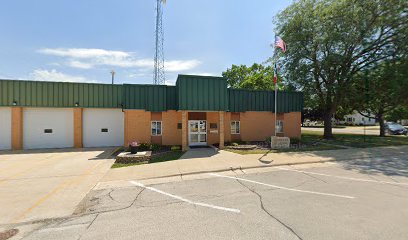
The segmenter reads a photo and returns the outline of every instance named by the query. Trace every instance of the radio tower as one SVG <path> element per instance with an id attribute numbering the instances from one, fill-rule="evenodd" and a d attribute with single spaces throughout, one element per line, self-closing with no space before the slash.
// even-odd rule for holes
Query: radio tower
<path id="1" fill-rule="evenodd" d="M 155 40 L 155 46 L 154 67 L 154 76 L 153 83 L 157 85 L 160 85 L 165 84 L 164 61 L 164 55 L 163 48 L 164 36 L 162 22 L 162 16 L 163 14 L 162 7 L 166 2 L 166 0 L 156 0 L 156 19 Z"/>

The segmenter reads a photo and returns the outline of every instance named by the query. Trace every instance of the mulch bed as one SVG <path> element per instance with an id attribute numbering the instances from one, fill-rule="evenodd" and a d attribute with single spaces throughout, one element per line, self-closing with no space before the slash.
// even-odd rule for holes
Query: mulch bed
<path id="1" fill-rule="evenodd" d="M 251 142 L 246 142 L 246 144 L 241 144 L 237 146 L 227 145 L 225 146 L 230 149 L 241 150 L 271 150 L 270 143 L 263 141 L 249 141 Z M 300 149 L 308 147 L 308 145 L 304 144 L 291 144 L 290 147 L 292 149 Z"/>

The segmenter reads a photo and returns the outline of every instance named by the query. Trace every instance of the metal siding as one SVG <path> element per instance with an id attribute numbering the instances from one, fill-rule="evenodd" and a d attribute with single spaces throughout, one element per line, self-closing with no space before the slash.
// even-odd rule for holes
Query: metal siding
<path id="1" fill-rule="evenodd" d="M 229 111 L 233 112 L 256 111 L 274 111 L 274 92 L 238 89 L 228 89 L 225 79 L 218 77 L 211 77 L 180 75 L 175 86 L 153 85 L 138 85 L 128 84 L 122 85 L 75 83 L 41 82 L 31 81 L 0 80 L 0 106 L 12 106 L 12 102 L 16 100 L 18 106 L 37 107 L 74 107 L 77 101 L 80 107 L 109 108 L 119 108 L 123 107 L 127 109 L 143 109 L 149 111 L 184 110 L 209 111 Z M 303 92 L 278 92 L 278 112 L 286 112 L 301 111 L 303 107 Z"/>
<path id="2" fill-rule="evenodd" d="M 124 84 L 124 109 L 143 109 L 149 111 L 155 112 L 166 111 L 167 109 L 167 86 L 163 85 L 138 85 Z"/>
<path id="3" fill-rule="evenodd" d="M 274 112 L 274 92 L 272 91 L 245 90 L 242 89 L 228 89 L 229 93 L 229 111 L 234 112 L 257 111 L 269 111 Z M 293 112 L 298 112 L 302 111 L 303 105 L 303 94 L 298 92 L 290 92 L 278 91 L 278 112 L 282 113 Z"/>
<path id="4" fill-rule="evenodd" d="M 177 80 L 178 94 L 178 106 L 179 110 L 213 111 L 224 111 L 228 109 L 228 101 L 227 84 L 225 79 L 221 77 L 209 77 L 201 76 L 183 75 L 179 75 Z"/>
<path id="5" fill-rule="evenodd" d="M 46 82 L 30 81 L 4 80 L 0 80 L 0 106 L 12 106 L 13 100 L 17 101 L 17 106 L 32 107 L 75 107 L 75 102 L 78 102 L 81 107 L 110 108 L 119 108 L 122 101 L 122 86 L 120 85 L 99 84 L 79 83 Z M 116 96 L 112 98 L 108 97 L 111 95 Z"/>
<path id="6" fill-rule="evenodd" d="M 166 89 L 166 109 L 169 110 L 177 110 L 177 87 L 175 86 L 167 86 Z"/>

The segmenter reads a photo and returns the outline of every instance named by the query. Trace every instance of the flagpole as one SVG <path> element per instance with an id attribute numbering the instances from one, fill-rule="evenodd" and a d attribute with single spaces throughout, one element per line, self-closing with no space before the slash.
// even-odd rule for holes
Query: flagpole
<path id="1" fill-rule="evenodd" d="M 274 44 L 274 53 L 273 57 L 275 66 L 274 67 L 274 73 L 275 71 L 274 80 L 274 87 L 275 92 L 274 96 L 275 98 L 274 103 L 274 107 L 275 111 L 274 118 L 275 125 L 274 130 L 274 135 L 276 138 L 277 134 L 277 76 L 277 69 L 276 52 L 276 35 L 275 33 Z"/>

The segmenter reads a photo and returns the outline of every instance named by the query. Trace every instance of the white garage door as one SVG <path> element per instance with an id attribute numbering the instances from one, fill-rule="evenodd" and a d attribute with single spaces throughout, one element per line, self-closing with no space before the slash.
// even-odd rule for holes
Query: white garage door
<path id="1" fill-rule="evenodd" d="M 83 114 L 83 141 L 84 147 L 95 147 L 118 146 L 122 146 L 124 142 L 124 113 L 119 109 L 84 109 Z"/>
<path id="2" fill-rule="evenodd" d="M 0 150 L 4 150 L 11 149 L 11 108 L 0 108 Z"/>
<path id="3" fill-rule="evenodd" d="M 73 109 L 53 108 L 29 108 L 24 110 L 23 117 L 23 144 L 25 149 L 52 148 L 62 148 L 73 147 L 74 143 L 73 116 Z"/>

